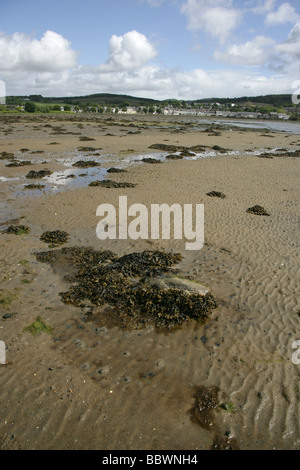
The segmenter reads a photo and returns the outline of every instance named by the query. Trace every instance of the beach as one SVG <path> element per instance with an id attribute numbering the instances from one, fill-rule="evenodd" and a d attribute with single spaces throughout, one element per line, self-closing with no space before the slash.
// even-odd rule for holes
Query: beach
<path id="1" fill-rule="evenodd" d="M 6 364 L 0 364 L 0 449 L 180 450 L 238 449 L 243 450 L 300 450 L 300 365 L 293 360 L 294 342 L 300 340 L 299 271 L 299 164 L 300 134 L 200 124 L 198 119 L 188 116 L 71 115 L 3 116 L 0 122 L 1 263 L 0 268 L 0 340 L 6 344 Z M 152 250 L 182 254 L 177 266 L 180 276 L 208 287 L 218 303 L 204 323 L 192 320 L 174 328 L 158 328 L 150 323 L 142 327 L 124 326 L 112 306 L 92 306 L 87 302 L 79 306 L 64 303 L 60 294 L 71 287 L 64 268 L 39 261 L 35 253 L 57 249 L 39 239 L 44 232 L 58 230 L 66 232 L 69 240 L 62 247 L 90 247 L 96 250 L 111 250 L 117 257 Z M 142 204 L 150 211 L 152 204 L 204 205 L 204 246 L 197 250 L 186 250 L 186 238 L 178 239 L 99 239 L 96 230 L 99 219 L 95 212 L 100 204 L 110 204 L 117 209 L 121 196 L 126 196 L 128 205 Z M 88 186 L 102 179 L 131 184 L 125 187 Z M 48 328 L 36 335 L 28 328 L 39 317 Z M 6 233 L 8 226 L 29 226 L 28 234 Z M 25 178 L 30 170 L 51 172 L 40 178 Z M 258 205 L 266 209 L 267 217 L 246 210 Z M 98 162 L 99 166 L 72 166 L 82 162 Z M 26 190 L 28 183 L 44 186 Z M 21 166 L 5 166 L 17 162 L 28 162 Z M 109 167 L 127 171 L 109 173 Z M 212 190 L 224 197 L 210 197 Z"/>

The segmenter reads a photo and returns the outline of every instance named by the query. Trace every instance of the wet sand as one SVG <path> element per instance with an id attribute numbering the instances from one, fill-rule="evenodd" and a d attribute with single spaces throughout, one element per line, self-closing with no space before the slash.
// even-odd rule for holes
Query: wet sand
<path id="1" fill-rule="evenodd" d="M 23 118 L 16 122 L 0 122 L 0 152 L 12 152 L 17 160 L 32 160 L 32 166 L 6 167 L 10 160 L 0 160 L 1 230 L 12 224 L 24 224 L 32 229 L 28 235 L 0 234 L 1 254 L 0 340 L 5 341 L 7 365 L 0 365 L 0 449 L 201 450 L 218 448 L 247 449 L 300 449 L 300 443 L 300 364 L 292 363 L 292 342 L 300 340 L 299 271 L 299 157 L 287 156 L 285 151 L 270 152 L 271 158 L 261 158 L 257 153 L 278 148 L 299 151 L 300 136 L 268 132 L 198 128 L 195 118 L 124 116 L 91 118 L 82 116 L 76 121 L 50 121 L 45 117 Z M 71 234 L 67 246 L 89 246 L 99 250 L 110 249 L 118 255 L 156 249 L 182 253 L 183 259 L 178 266 L 182 275 L 208 286 L 219 304 L 205 324 L 193 322 L 171 331 L 158 331 L 152 326 L 139 329 L 124 329 L 114 322 L 111 308 L 96 307 L 90 316 L 90 306 L 80 307 L 63 304 L 59 294 L 71 287 L 60 271 L 36 260 L 35 252 L 50 249 L 40 238 L 44 231 L 62 230 Z M 200 251 L 185 250 L 185 240 L 99 240 L 96 235 L 98 204 L 109 203 L 118 208 L 119 195 L 128 197 L 128 204 L 141 203 L 150 208 L 151 204 L 205 204 L 205 245 Z M 28 180 L 24 176 L 31 170 L 61 171 L 66 168 L 61 160 L 70 158 L 101 159 L 101 169 L 126 165 L 127 172 L 108 175 L 113 181 L 135 183 L 134 188 L 112 188 L 90 187 L 83 176 L 77 186 L 47 184 L 46 179 Z M 161 155 L 161 151 L 148 148 L 156 143 L 186 147 L 204 146 L 208 152 L 216 145 L 229 151 L 206 158 L 165 160 L 158 165 L 134 161 L 148 155 Z M 206 398 L 206 422 L 192 415 L 198 390 L 216 391 L 216 406 L 211 410 Z M 35 336 L 25 330 L 38 316 L 53 330 Z M 263 206 L 271 216 L 267 217 L 246 213 L 247 209 L 255 205 Z M 29 183 L 46 184 L 46 189 L 32 193 L 23 189 Z M 226 198 L 208 197 L 209 191 L 221 191 Z M 81 146 L 91 146 L 98 150 L 83 152 L 76 150 Z M 94 140 L 79 140 L 83 136 Z"/>

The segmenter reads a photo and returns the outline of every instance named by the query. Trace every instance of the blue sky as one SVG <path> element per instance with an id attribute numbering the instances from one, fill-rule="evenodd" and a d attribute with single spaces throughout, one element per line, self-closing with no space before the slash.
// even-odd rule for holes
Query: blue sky
<path id="1" fill-rule="evenodd" d="M 210 97 L 227 97 L 250 96 L 273 93 L 293 93 L 295 82 L 300 79 L 300 0 L 176 0 L 50 0 L 0 0 L 0 80 L 5 84 L 7 94 L 41 94 L 45 96 L 70 96 L 97 93 L 121 93 L 158 99 L 174 98 L 183 99 L 194 99 Z"/>

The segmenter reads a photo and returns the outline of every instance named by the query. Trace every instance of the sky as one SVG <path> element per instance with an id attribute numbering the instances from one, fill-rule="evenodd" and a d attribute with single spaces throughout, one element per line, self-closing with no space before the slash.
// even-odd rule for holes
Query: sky
<path id="1" fill-rule="evenodd" d="M 7 95 L 24 95 L 37 94 L 50 97 L 81 96 L 96 93 L 115 93 L 160 100 L 169 99 L 193 100 L 215 97 L 233 97 L 286 93 L 291 95 L 300 84 L 300 0 L 50 0 L 0 0 L 0 81 L 5 86 Z"/>

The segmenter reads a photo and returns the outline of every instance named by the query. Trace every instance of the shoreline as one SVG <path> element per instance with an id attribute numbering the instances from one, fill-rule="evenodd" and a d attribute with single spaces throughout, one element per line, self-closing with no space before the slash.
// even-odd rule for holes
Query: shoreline
<path id="1" fill-rule="evenodd" d="M 299 405 L 297 398 L 299 387 L 299 366 L 292 363 L 292 341 L 298 339 L 299 323 L 297 296 L 299 274 L 297 269 L 298 217 L 298 157 L 287 157 L 283 152 L 268 159 L 246 154 L 246 150 L 279 148 L 299 151 L 300 135 L 272 134 L 272 138 L 258 132 L 232 131 L 199 132 L 189 127 L 190 117 L 179 120 L 184 130 L 178 130 L 178 121 L 162 119 L 162 127 L 150 126 L 140 118 L 118 116 L 118 123 L 102 119 L 95 122 L 63 123 L 64 131 L 47 127 L 35 129 L 36 123 L 9 123 L 11 130 L 0 142 L 0 152 L 17 152 L 23 147 L 22 159 L 49 157 L 50 162 L 12 168 L 5 168 L 6 161 L 0 161 L 2 176 L 22 177 L 31 169 L 62 170 L 62 164 L 56 160 L 83 145 L 95 147 L 101 155 L 111 155 L 100 168 L 117 165 L 124 156 L 147 155 L 152 144 L 178 145 L 189 148 L 196 145 L 227 148 L 241 153 L 194 160 L 171 160 L 156 164 L 132 164 L 125 173 L 109 175 L 113 181 L 135 183 L 133 188 L 82 187 L 40 196 L 21 198 L 15 196 L 16 181 L 0 182 L 2 201 L 2 223 L 17 218 L 32 229 L 29 235 L 0 234 L 2 294 L 0 306 L 0 339 L 6 342 L 8 365 L 1 368 L 0 448 L 17 445 L 24 449 L 179 450 L 211 449 L 215 445 L 244 449 L 299 449 Z M 40 238 L 44 231 L 60 229 L 71 234 L 67 246 L 90 246 L 97 250 L 110 249 L 119 256 L 145 250 L 160 250 L 183 253 L 179 266 L 181 274 L 210 287 L 219 305 L 203 325 L 193 322 L 173 331 L 158 332 L 152 327 L 123 330 L 116 326 L 111 308 L 94 308 L 92 317 L 88 315 L 89 308 L 62 304 L 59 293 L 67 290 L 70 284 L 60 271 L 36 260 L 34 253 L 50 249 Z M 201 250 L 187 252 L 184 247 L 185 240 L 99 240 L 96 235 L 98 204 L 107 203 L 117 206 L 120 194 L 128 196 L 128 204 L 141 203 L 149 208 L 154 203 L 205 204 L 205 244 Z M 209 430 L 192 421 L 189 411 L 193 408 L 195 392 L 201 385 L 211 392 L 218 388 L 218 404 L 227 404 L 227 409 L 217 407 Z M 54 333 L 34 336 L 24 330 L 39 315 Z M 266 207 L 271 217 L 248 214 L 245 210 L 256 204 Z M 225 199 L 209 197 L 207 193 L 214 190 L 224 193 Z M 83 156 L 87 160 L 95 160 L 95 152 Z M 96 140 L 79 141 L 82 136 Z M 11 442 L 4 436 L 15 435 Z M 39 155 L 30 152 L 44 151 Z"/>

